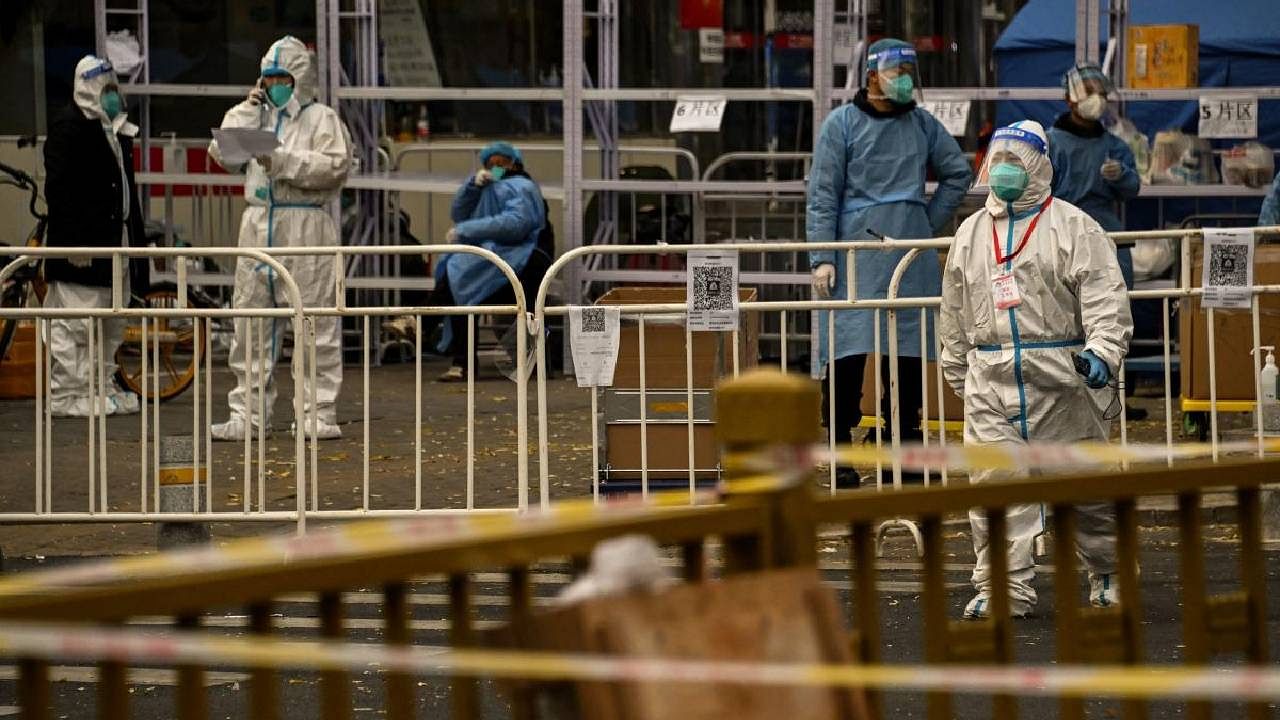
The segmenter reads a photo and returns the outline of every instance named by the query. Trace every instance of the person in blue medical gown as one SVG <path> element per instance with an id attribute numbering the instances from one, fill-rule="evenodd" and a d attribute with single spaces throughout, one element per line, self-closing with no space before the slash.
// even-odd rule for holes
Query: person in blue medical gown
<path id="1" fill-rule="evenodd" d="M 806 236 L 809 242 L 845 241 L 870 244 L 935 237 L 945 230 L 972 180 L 972 171 L 958 144 L 932 115 L 916 105 L 916 53 L 912 46 L 898 39 L 880 39 L 869 48 L 865 84 L 852 101 L 828 114 L 817 138 L 807 191 Z M 827 373 L 834 370 L 835 434 L 838 443 L 848 443 L 861 419 L 862 384 L 868 355 L 874 351 L 873 311 L 836 311 L 834 357 L 828 358 L 827 313 L 819 313 L 819 359 Z M 903 441 L 920 439 L 919 417 L 922 404 L 920 314 L 916 311 L 898 313 L 898 355 Z M 893 271 L 905 250 L 856 252 L 856 299 L 885 299 Z M 845 252 L 810 251 L 814 298 L 849 299 Z M 938 255 L 931 250 L 921 253 L 903 275 L 899 297 L 936 296 L 940 293 Z M 884 387 L 883 418 L 890 418 L 887 359 L 881 365 Z M 858 486 L 857 474 L 846 468 L 836 476 L 840 487 Z M 925 181 L 931 168 L 939 184 L 932 198 L 925 197 Z M 888 324 L 882 312 L 880 353 L 888 356 Z M 934 345 L 929 327 L 925 329 L 930 354 Z M 884 242 L 875 237 L 874 232 L 892 239 Z"/>

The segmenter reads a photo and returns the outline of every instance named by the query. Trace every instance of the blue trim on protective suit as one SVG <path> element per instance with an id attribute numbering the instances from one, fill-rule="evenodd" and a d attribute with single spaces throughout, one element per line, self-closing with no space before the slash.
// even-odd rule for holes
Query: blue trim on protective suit
<path id="1" fill-rule="evenodd" d="M 273 247 L 274 223 L 274 216 L 276 208 L 294 209 L 322 209 L 323 205 L 304 203 L 277 203 L 274 197 L 273 182 L 269 176 L 267 187 L 268 195 L 268 214 L 267 223 L 268 227 L 266 243 L 267 248 Z M 267 281 L 272 307 L 275 307 L 274 269 L 266 265 Z M 277 117 L 274 133 L 278 139 L 282 127 L 283 121 L 288 115 L 284 108 L 280 108 L 277 112 Z M 276 329 L 277 321 L 273 317 L 271 336 L 271 357 L 276 357 L 277 333 Z M 278 67 L 278 61 L 280 49 L 278 46 L 273 61 L 273 67 Z M 302 105 L 299 111 L 299 116 L 308 107 L 314 104 L 314 100 Z M 259 271 L 264 267 L 265 263 L 260 263 L 254 271 Z"/>
<path id="2" fill-rule="evenodd" d="M 1016 306 L 1008 309 L 1014 355 L 1014 372 L 1018 390 L 1020 412 L 1018 418 L 1021 437 L 1025 442 L 1029 436 L 1027 420 L 1027 408 L 1025 386 L 1022 371 L 1022 346 L 1016 316 Z M 1005 268 L 1006 272 L 1011 272 L 1015 223 L 1012 203 L 1008 203 L 1009 220 L 1006 247 L 1006 259 Z"/>
<path id="3" fill-rule="evenodd" d="M 1024 349 L 1051 349 L 1083 346 L 1086 342 L 1081 338 L 1067 340 L 1037 341 L 1025 342 L 1021 344 Z M 1007 346 L 987 344 L 989 345 L 978 345 L 977 350 L 986 352 L 997 351 L 1004 349 Z"/>

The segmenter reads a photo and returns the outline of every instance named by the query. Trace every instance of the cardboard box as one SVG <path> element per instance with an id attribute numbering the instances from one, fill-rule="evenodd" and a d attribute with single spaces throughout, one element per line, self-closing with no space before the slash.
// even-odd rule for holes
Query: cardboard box
<path id="1" fill-rule="evenodd" d="M 869 356 L 864 373 L 861 407 L 864 418 L 873 418 L 877 415 L 876 398 L 876 390 L 874 380 L 875 367 L 874 358 Z M 929 419 L 936 421 L 938 417 L 937 397 L 938 389 L 936 363 L 930 361 L 927 365 L 927 402 Z M 964 420 L 963 400 L 953 392 L 950 386 L 944 387 L 945 418 L 948 422 Z M 901 383 L 919 383 L 919 377 L 913 378 L 900 378 Z M 882 392 L 888 395 L 889 389 L 887 382 L 882 385 Z M 887 364 L 887 356 L 880 361 Z M 903 422 L 905 427 L 907 418 L 903 417 Z M 891 419 L 886 418 L 886 424 Z"/>
<path id="2" fill-rule="evenodd" d="M 479 631 L 483 645 L 538 651 L 606 655 L 638 659 L 669 658 L 694 661 L 848 665 L 854 660 L 836 597 L 812 568 L 737 574 L 724 580 L 680 584 L 665 590 L 589 599 L 564 607 L 539 610 L 521 623 Z M 595 720 L 706 720 L 726 718 L 737 720 L 773 720 L 793 717 L 808 720 L 848 720 L 870 717 L 861 691 L 824 687 L 710 684 L 706 683 L 556 682 L 540 681 L 505 681 L 501 686 L 508 691 L 531 693 L 537 706 L 554 708 L 556 718 L 591 718 Z"/>
<path id="3" fill-rule="evenodd" d="M 1130 88 L 1193 88 L 1199 86 L 1198 67 L 1199 34 L 1197 25 L 1191 24 L 1176 25 L 1137 25 L 1129 27 L 1126 45 L 1126 78 Z"/>
<path id="4" fill-rule="evenodd" d="M 35 372 L 35 328 L 29 321 L 20 323 L 15 333 L 13 341 L 0 365 L 0 399 L 19 399 L 34 398 L 36 393 Z"/>
<path id="5" fill-rule="evenodd" d="M 656 488 L 665 480 L 676 483 L 687 481 L 688 459 L 686 336 L 683 315 L 645 317 L 645 367 L 647 459 L 651 482 Z M 606 483 L 622 481 L 626 490 L 641 478 L 641 460 L 639 411 L 640 365 L 638 321 L 623 317 L 613 388 L 602 391 L 600 426 L 604 445 L 603 461 L 609 470 Z M 694 414 L 695 469 L 702 480 L 718 479 L 719 453 L 714 437 L 714 388 L 719 379 L 733 373 L 733 333 L 692 332 L 692 374 L 695 393 Z M 597 305 L 621 305 L 685 303 L 685 287 L 652 286 L 615 288 L 599 299 Z M 760 322 L 758 313 L 742 313 L 738 338 L 738 366 L 740 371 L 757 364 Z M 755 301 L 757 294 L 754 288 L 740 288 L 740 302 Z"/>
<path id="6" fill-rule="evenodd" d="M 1214 315 L 1216 381 L 1217 400 L 1255 402 L 1256 394 L 1254 359 L 1251 354 L 1253 346 L 1252 313 L 1247 310 L 1215 310 Z M 1202 309 L 1198 297 L 1180 300 L 1180 317 L 1181 391 L 1183 399 L 1210 400 L 1209 384 L 1207 322 L 1207 313 Z M 1280 345 L 1280 296 L 1273 294 L 1259 295 L 1260 345 Z M 1255 251 L 1255 283 L 1265 285 L 1280 284 L 1280 245 L 1259 244 Z M 1203 260 L 1203 245 L 1193 245 L 1191 278 L 1193 286 L 1200 286 Z"/>

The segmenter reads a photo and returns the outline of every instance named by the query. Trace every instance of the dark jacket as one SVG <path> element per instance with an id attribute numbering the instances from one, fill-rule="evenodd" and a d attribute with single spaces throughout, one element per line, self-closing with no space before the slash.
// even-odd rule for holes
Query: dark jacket
<path id="1" fill-rule="evenodd" d="M 73 103 L 64 108 L 52 121 L 44 148 L 46 179 L 44 192 L 48 209 L 47 245 L 51 247 L 121 247 L 123 221 L 119 165 L 98 119 L 90 119 Z M 47 280 L 105 287 L 111 285 L 111 259 L 96 257 L 90 267 L 78 268 L 63 260 L 48 260 L 43 271 Z M 130 137 L 118 135 L 129 192 L 128 246 L 145 246 L 143 222 L 133 170 L 133 143 Z M 145 294 L 148 283 L 148 263 L 144 260 L 130 261 L 131 288 L 134 295 Z"/>

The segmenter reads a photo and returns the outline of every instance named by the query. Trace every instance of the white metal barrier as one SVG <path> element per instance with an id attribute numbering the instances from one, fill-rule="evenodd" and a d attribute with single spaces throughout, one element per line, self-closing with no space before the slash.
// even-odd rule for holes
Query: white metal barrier
<path id="1" fill-rule="evenodd" d="M 879 366 L 883 356 L 889 363 L 891 416 L 882 422 L 890 423 L 893 450 L 900 447 L 902 422 L 899 398 L 900 386 L 909 379 L 898 377 L 897 323 L 900 312 L 920 312 L 922 328 L 932 319 L 936 323 L 940 297 L 898 297 L 898 290 L 903 273 L 926 249 L 947 250 L 952 237 L 882 243 L 820 243 L 788 242 L 720 244 L 707 248 L 676 247 L 589 247 L 576 249 L 559 258 L 547 274 L 534 309 L 535 323 L 544 327 L 547 317 L 568 315 L 568 307 L 548 305 L 546 289 L 560 271 L 589 255 L 684 254 L 710 249 L 756 253 L 803 253 L 812 250 L 833 250 L 846 253 L 846 284 L 856 298 L 856 255 L 865 252 L 906 251 L 894 271 L 885 300 L 742 302 L 742 313 L 776 313 L 781 317 L 781 366 L 788 369 L 786 314 L 833 310 L 880 310 L 887 324 L 889 349 L 880 348 L 881 313 L 874 314 L 874 371 L 876 417 L 883 391 Z M 1131 300 L 1158 299 L 1162 305 L 1163 392 L 1166 458 L 1173 463 L 1174 432 L 1173 343 L 1169 320 L 1172 300 L 1202 296 L 1203 290 L 1192 283 L 1192 243 L 1203 239 L 1203 229 L 1110 233 L 1119 245 L 1154 239 L 1172 239 L 1181 245 L 1181 266 L 1175 288 L 1131 290 Z M 680 303 L 648 303 L 622 305 L 621 314 L 638 322 L 640 361 L 640 476 L 642 493 L 647 493 L 650 475 L 646 417 L 645 346 L 645 319 L 663 315 L 683 320 L 687 307 Z M 931 442 L 931 431 L 937 431 L 936 441 L 945 444 L 948 421 L 945 411 L 946 388 L 939 365 L 935 365 L 936 392 L 933 404 L 924 390 L 921 427 L 925 445 Z M 544 498 L 548 497 L 547 379 L 543 365 L 545 342 L 538 340 L 538 417 L 540 486 Z M 1218 457 L 1219 435 L 1217 377 L 1217 347 L 1213 336 L 1214 310 L 1206 310 L 1208 341 L 1210 441 L 1214 460 Z M 691 497 L 695 494 L 697 468 L 693 458 L 694 410 L 691 337 L 686 327 L 686 352 L 685 419 L 689 456 L 686 470 Z M 1252 310 L 1255 398 L 1260 397 L 1258 348 L 1261 344 L 1259 296 L 1280 293 L 1280 285 L 1254 284 Z M 592 391 L 592 489 L 598 498 L 600 487 L 600 438 L 595 419 L 600 413 L 596 394 Z M 1122 411 L 1118 424 L 1118 440 L 1123 447 L 1129 445 L 1129 422 Z M 828 332 L 827 357 L 834 357 L 834 313 L 825 313 Z M 894 458 L 891 477 L 893 488 L 902 486 L 901 462 Z M 1259 455 L 1263 452 L 1262 414 L 1254 413 Z M 835 368 L 831 364 L 826 377 L 829 398 L 834 400 Z M 739 370 L 737 333 L 733 334 L 733 373 Z M 830 401 L 826 410 L 829 428 L 835 428 L 835 405 Z M 871 421 L 877 447 L 881 446 L 881 422 Z M 920 356 L 928 357 L 928 335 L 922 332 Z M 928 364 L 922 363 L 921 388 L 928 387 Z M 1280 233 L 1280 227 L 1256 228 L 1258 235 Z M 1118 374 L 1121 398 L 1124 392 L 1125 370 L 1122 365 Z M 835 464 L 830 467 L 829 487 L 835 491 Z M 944 484 L 949 480 L 944 466 L 937 477 Z M 829 430 L 828 443 L 833 450 L 836 444 L 833 430 Z M 933 355 L 942 355 L 935 332 Z M 925 483 L 932 482 L 929 470 L 925 469 Z"/>
<path id="2" fill-rule="evenodd" d="M 524 290 L 516 273 L 494 253 L 472 246 L 409 246 L 369 248 L 115 248 L 14 248 L 4 254 L 22 256 L 0 271 L 0 282 L 29 262 L 51 257 L 110 256 L 118 272 L 128 258 L 163 258 L 176 262 L 177 287 L 175 307 L 131 309 L 117 280 L 111 307 L 95 309 L 36 307 L 0 310 L 0 317 L 31 320 L 36 324 L 35 497 L 30 511 L 0 507 L 0 522 L 291 521 L 302 531 L 307 520 L 481 511 L 512 512 L 528 507 L 527 332 L 514 332 L 514 425 L 517 498 L 511 507 L 478 507 L 476 500 L 476 459 L 478 440 L 495 440 L 476 430 L 476 317 L 480 315 L 510 316 L 522 331 L 528 325 Z M 296 508 L 288 511 L 269 509 L 266 490 L 269 483 L 266 427 L 245 436 L 237 510 L 213 509 L 214 475 L 234 471 L 217 467 L 209 426 L 213 419 L 213 323 L 239 317 L 252 321 L 244 349 L 246 359 L 263 360 L 266 353 L 263 322 L 289 318 L 294 328 L 294 418 L 302 418 L 304 394 L 316 381 L 314 322 L 320 317 L 352 318 L 365 337 L 362 355 L 362 399 L 363 448 L 360 500 L 353 508 L 321 508 L 320 480 L 349 481 L 347 476 L 329 477 L 315 437 L 316 403 L 312 403 L 310 453 L 305 453 L 303 432 L 296 433 L 294 465 Z M 205 498 L 188 513 L 158 513 L 161 420 L 160 403 L 144 402 L 139 434 L 139 495 L 136 506 L 111 491 L 106 413 L 96 408 L 87 425 L 90 494 L 86 510 L 66 511 L 54 483 L 52 422 L 47 385 L 51 359 L 45 339 L 50 318 L 92 318 L 91 353 L 95 367 L 91 398 L 107 387 L 104 367 L 110 363 L 101 348 L 102 322 L 108 319 L 137 319 L 140 323 L 142 377 L 153 397 L 159 397 L 160 322 L 192 322 L 192 410 L 190 431 L 194 446 L 193 467 L 207 466 L 206 476 L 199 481 Z M 498 267 L 509 284 L 515 302 L 508 305 L 457 307 L 351 307 L 346 303 L 346 260 L 375 253 L 386 255 L 462 253 L 480 257 Z M 385 316 L 412 316 L 415 324 L 413 414 L 413 501 L 394 508 L 371 507 L 371 436 L 377 433 L 371 413 L 371 319 Z M 423 316 L 467 315 L 466 468 L 450 462 L 445 472 L 465 475 L 465 502 L 454 508 L 423 496 L 424 443 L 422 362 Z M 187 258 L 202 256 L 252 260 L 273 269 L 290 299 L 291 307 L 267 308 L 194 307 L 188 304 Z M 306 307 L 295 278 L 287 270 L 288 259 L 302 256 L 331 257 L 336 303 L 331 307 Z M 265 373 L 250 391 L 247 405 L 265 417 Z M 409 477 L 392 480 L 404 487 Z M 252 482 L 256 463 L 257 486 Z"/>

